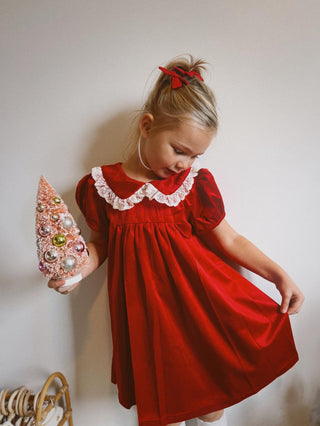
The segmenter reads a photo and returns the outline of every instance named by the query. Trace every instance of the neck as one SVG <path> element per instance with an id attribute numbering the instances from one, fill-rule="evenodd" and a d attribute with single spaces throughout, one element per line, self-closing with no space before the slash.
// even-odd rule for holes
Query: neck
<path id="1" fill-rule="evenodd" d="M 152 170 L 149 170 L 144 167 L 141 163 L 139 157 L 138 151 L 136 150 L 135 152 L 129 159 L 122 163 L 122 167 L 125 172 L 130 178 L 141 181 L 147 182 L 158 179 L 156 175 L 154 174 Z"/>
<path id="2" fill-rule="evenodd" d="M 137 147 L 137 151 L 139 159 L 139 160 L 141 164 L 146 170 L 151 171 L 153 170 L 147 165 L 145 163 L 142 158 L 141 149 L 141 138 L 140 136 Z"/>

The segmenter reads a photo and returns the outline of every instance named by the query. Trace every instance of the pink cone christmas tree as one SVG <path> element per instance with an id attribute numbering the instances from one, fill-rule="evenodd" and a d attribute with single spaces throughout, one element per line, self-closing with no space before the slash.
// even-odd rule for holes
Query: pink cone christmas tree
<path id="1" fill-rule="evenodd" d="M 37 251 L 39 262 L 39 269 L 46 278 L 68 278 L 75 275 L 83 265 L 87 262 L 88 256 L 85 243 L 80 234 L 80 230 L 65 204 L 61 198 L 42 175 L 38 186 L 36 213 L 36 223 Z"/>

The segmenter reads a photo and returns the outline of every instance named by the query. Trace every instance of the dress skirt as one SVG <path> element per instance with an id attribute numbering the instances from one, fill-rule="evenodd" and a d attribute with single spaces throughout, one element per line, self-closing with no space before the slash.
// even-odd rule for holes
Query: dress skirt
<path id="1" fill-rule="evenodd" d="M 292 367 L 298 359 L 288 315 L 280 313 L 278 304 L 212 252 L 204 242 L 202 236 L 218 226 L 225 216 L 223 201 L 213 177 L 207 169 L 191 169 L 163 180 L 144 183 L 129 178 L 118 164 L 98 167 L 80 181 L 77 188 L 77 201 L 89 225 L 92 229 L 105 235 L 108 246 L 108 292 L 113 344 L 111 379 L 117 386 L 120 403 L 127 408 L 136 405 L 140 426 L 162 426 L 200 416 L 232 405 L 254 394 Z"/>

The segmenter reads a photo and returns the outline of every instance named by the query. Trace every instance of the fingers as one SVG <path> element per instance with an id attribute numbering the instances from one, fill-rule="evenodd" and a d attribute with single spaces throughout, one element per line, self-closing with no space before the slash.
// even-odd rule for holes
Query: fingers
<path id="1" fill-rule="evenodd" d="M 79 281 L 78 283 L 76 283 L 72 285 L 64 287 L 61 287 L 61 286 L 55 290 L 57 291 L 61 294 L 65 295 L 68 294 L 75 288 L 79 285 Z"/>
<path id="2" fill-rule="evenodd" d="M 79 282 L 72 283 L 72 285 L 65 285 L 68 284 L 66 279 L 51 279 L 50 280 L 48 283 L 48 287 L 55 290 L 56 291 L 61 294 L 65 294 L 63 295 L 69 294 L 72 290 L 78 286 Z"/>
<path id="3" fill-rule="evenodd" d="M 56 289 L 64 285 L 65 284 L 65 280 L 63 279 L 57 279 L 51 278 L 48 283 L 48 287 L 54 289 Z"/>
<path id="4" fill-rule="evenodd" d="M 287 293 L 282 296 L 282 301 L 280 309 L 281 313 L 283 313 L 283 314 L 287 312 L 290 304 L 291 297 L 291 293 L 289 294 Z"/>
<path id="5" fill-rule="evenodd" d="M 300 291 L 299 293 L 287 294 L 283 295 L 282 301 L 280 309 L 281 313 L 288 313 L 289 315 L 296 314 L 301 310 L 302 305 L 304 301 L 304 296 Z"/>
<path id="6" fill-rule="evenodd" d="M 301 294 L 295 295 L 292 296 L 289 306 L 288 313 L 289 315 L 296 314 L 301 310 L 302 305 L 304 301 L 304 297 L 302 293 Z"/>

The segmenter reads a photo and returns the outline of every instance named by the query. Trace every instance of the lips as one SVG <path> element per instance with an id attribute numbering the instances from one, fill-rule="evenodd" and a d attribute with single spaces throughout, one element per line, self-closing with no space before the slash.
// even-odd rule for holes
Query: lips
<path id="1" fill-rule="evenodd" d="M 172 175 L 176 174 L 176 172 L 171 170 L 171 169 L 168 168 L 166 169 L 169 174 Z"/>

